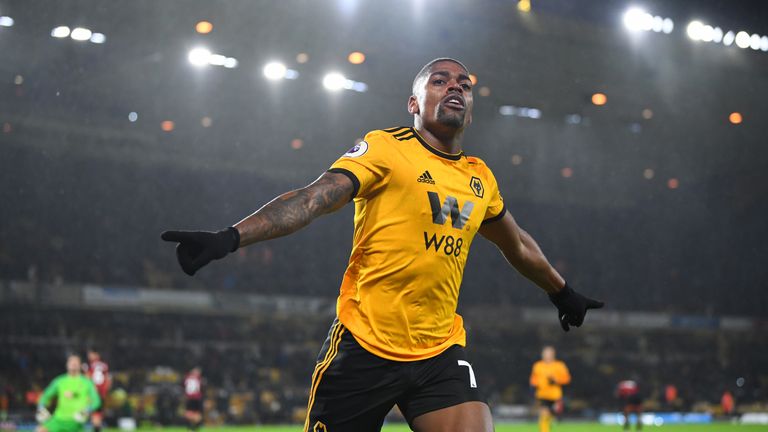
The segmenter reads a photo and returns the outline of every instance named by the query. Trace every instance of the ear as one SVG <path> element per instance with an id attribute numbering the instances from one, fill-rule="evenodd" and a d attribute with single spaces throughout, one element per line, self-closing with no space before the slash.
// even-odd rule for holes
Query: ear
<path id="1" fill-rule="evenodd" d="M 409 114 L 414 115 L 419 114 L 419 105 L 416 96 L 412 95 L 411 95 L 408 100 L 407 106 Z"/>

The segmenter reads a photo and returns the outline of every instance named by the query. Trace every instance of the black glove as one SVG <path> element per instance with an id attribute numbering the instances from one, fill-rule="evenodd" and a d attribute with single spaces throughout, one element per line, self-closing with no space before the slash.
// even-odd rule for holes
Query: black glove
<path id="1" fill-rule="evenodd" d="M 562 290 L 554 294 L 549 295 L 550 301 L 558 308 L 558 318 L 564 331 L 569 331 L 569 324 L 578 327 L 583 323 L 587 310 L 592 309 L 598 309 L 604 306 L 603 302 L 588 298 L 576 292 L 566 284 Z"/>
<path id="2" fill-rule="evenodd" d="M 166 241 L 179 243 L 176 248 L 177 258 L 184 272 L 191 276 L 198 270 L 213 260 L 222 258 L 239 247 L 240 239 L 239 232 L 233 227 L 216 232 L 200 231 L 166 231 L 161 234 L 161 238 Z"/>

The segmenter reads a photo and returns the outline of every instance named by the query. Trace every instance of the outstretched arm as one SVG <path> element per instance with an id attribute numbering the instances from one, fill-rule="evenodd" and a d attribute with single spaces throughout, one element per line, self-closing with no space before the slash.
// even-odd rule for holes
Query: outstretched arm
<path id="1" fill-rule="evenodd" d="M 292 233 L 307 225 L 314 219 L 322 215 L 333 212 L 341 208 L 351 200 L 353 191 L 353 183 L 347 176 L 338 173 L 326 172 L 315 181 L 306 187 L 285 193 L 274 199 L 246 218 L 237 223 L 234 227 L 238 231 L 240 240 L 239 246 L 244 246 L 257 242 L 287 235 Z"/>
<path id="2" fill-rule="evenodd" d="M 587 310 L 603 307 L 603 303 L 583 296 L 570 288 L 560 274 L 552 267 L 535 241 L 529 234 L 519 227 L 510 213 L 506 212 L 502 218 L 481 227 L 479 233 L 497 245 L 508 261 L 513 266 L 523 275 L 535 283 L 549 294 L 550 301 L 558 308 L 558 318 L 564 331 L 568 331 L 571 325 L 578 327 L 583 323 Z"/>
<path id="3" fill-rule="evenodd" d="M 338 210 L 346 204 L 353 196 L 355 189 L 351 180 L 343 174 L 326 172 L 314 182 L 303 188 L 282 194 L 234 226 L 218 232 L 194 231 L 165 231 L 161 236 L 163 240 L 178 243 L 176 250 L 177 258 L 184 272 L 191 276 L 198 270 L 213 260 L 222 258 L 239 247 L 290 234 L 309 224 L 312 220 L 324 214 Z"/>
<path id="4" fill-rule="evenodd" d="M 532 281 L 549 294 L 554 294 L 560 291 L 564 286 L 565 282 L 561 275 L 552 267 L 535 241 L 528 233 L 518 226 L 515 220 L 510 213 L 506 212 L 502 218 L 481 227 L 480 234 L 495 244 L 500 250 L 510 264 L 524 276 Z"/>

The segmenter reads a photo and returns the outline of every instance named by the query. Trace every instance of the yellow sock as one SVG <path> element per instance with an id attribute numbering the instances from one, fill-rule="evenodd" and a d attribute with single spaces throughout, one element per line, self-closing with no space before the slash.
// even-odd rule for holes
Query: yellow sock
<path id="1" fill-rule="evenodd" d="M 541 414 L 539 418 L 539 428 L 540 432 L 550 432 L 551 416 L 552 415 L 546 414 Z"/>

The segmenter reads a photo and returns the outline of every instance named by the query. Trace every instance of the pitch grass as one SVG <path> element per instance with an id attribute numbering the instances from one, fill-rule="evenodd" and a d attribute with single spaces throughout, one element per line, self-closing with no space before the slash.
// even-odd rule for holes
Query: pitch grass
<path id="1" fill-rule="evenodd" d="M 723 423 L 716 423 L 708 425 L 668 425 L 657 427 L 647 426 L 643 428 L 644 431 L 673 432 L 748 432 L 768 431 L 768 426 L 762 425 L 742 425 Z M 202 427 L 199 432 L 302 432 L 302 427 L 298 425 L 289 425 L 285 426 L 240 426 Z M 618 426 L 607 426 L 594 423 L 561 423 L 553 425 L 551 432 L 622 432 L 622 428 Z M 539 432 L 536 423 L 523 423 L 521 424 L 500 424 L 495 426 L 496 432 Z M 185 428 L 170 427 L 168 428 L 140 428 L 136 432 L 186 432 Z M 404 424 L 391 424 L 385 426 L 381 432 L 410 432 L 408 426 Z M 110 432 L 117 432 L 117 429 L 106 429 Z"/>

